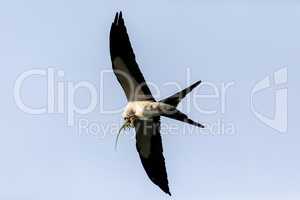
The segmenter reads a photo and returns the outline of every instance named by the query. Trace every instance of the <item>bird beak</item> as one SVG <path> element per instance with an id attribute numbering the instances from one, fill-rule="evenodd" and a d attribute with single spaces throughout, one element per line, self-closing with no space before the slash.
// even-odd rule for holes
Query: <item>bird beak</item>
<path id="1" fill-rule="evenodd" d="M 127 120 L 126 120 L 119 130 L 116 138 L 115 145 L 115 149 L 117 149 L 117 145 L 119 136 L 122 130 L 125 129 L 130 126 L 130 122 Z"/>

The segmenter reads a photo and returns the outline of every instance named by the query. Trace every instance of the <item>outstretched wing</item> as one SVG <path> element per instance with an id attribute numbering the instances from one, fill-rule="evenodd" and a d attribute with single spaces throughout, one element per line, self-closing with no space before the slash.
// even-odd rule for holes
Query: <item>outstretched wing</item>
<path id="1" fill-rule="evenodd" d="M 162 143 L 161 139 L 160 130 L 160 117 L 154 117 L 153 120 L 135 120 L 136 140 L 136 147 L 140 157 L 143 166 L 148 176 L 154 184 L 158 185 L 165 193 L 171 195 L 169 189 L 167 175 L 163 153 Z"/>
<path id="2" fill-rule="evenodd" d="M 147 85 L 135 59 L 135 56 L 132 48 L 130 42 L 121 12 L 116 14 L 114 21 L 112 24 L 110 32 L 110 51 L 113 70 L 126 95 L 128 101 L 147 100 L 155 100 L 152 96 L 151 92 Z"/>

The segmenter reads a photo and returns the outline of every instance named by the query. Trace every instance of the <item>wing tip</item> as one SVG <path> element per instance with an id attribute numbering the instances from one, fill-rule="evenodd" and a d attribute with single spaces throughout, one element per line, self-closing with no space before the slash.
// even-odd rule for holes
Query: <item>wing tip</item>
<path id="1" fill-rule="evenodd" d="M 172 196 L 170 191 L 169 188 L 168 183 L 166 184 L 160 185 L 162 184 L 155 183 L 162 191 L 170 196 Z"/>
<path id="2" fill-rule="evenodd" d="M 114 22 L 116 24 L 118 20 L 118 12 L 116 12 L 114 20 L 113 24 Z"/>
<path id="3" fill-rule="evenodd" d="M 114 23 L 116 25 L 120 24 L 121 22 L 122 24 L 123 19 L 122 15 L 123 16 L 121 9 L 120 11 L 116 12 L 114 20 L 113 24 Z"/>
<path id="4" fill-rule="evenodd" d="M 160 189 L 164 192 L 170 196 L 172 196 L 169 188 L 168 182 L 167 178 L 166 181 L 160 182 L 161 183 L 157 182 L 153 182 L 158 186 L 159 186 Z"/>
<path id="5" fill-rule="evenodd" d="M 170 196 L 172 196 L 172 195 L 169 190 L 169 188 L 166 189 L 168 190 L 163 190 L 164 192 Z"/>

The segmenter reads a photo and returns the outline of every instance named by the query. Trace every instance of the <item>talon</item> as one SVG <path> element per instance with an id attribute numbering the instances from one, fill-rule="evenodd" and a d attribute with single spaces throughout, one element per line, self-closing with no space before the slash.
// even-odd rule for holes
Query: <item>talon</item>
<path id="1" fill-rule="evenodd" d="M 134 117 L 136 116 L 131 116 L 129 119 L 129 123 L 130 121 L 129 125 L 132 129 L 134 126 L 134 122 L 136 118 Z"/>

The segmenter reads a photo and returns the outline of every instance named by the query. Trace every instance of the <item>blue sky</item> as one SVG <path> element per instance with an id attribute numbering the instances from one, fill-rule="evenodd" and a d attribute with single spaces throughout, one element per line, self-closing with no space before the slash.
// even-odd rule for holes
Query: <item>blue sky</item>
<path id="1" fill-rule="evenodd" d="M 111 69 L 108 41 L 109 30 L 116 11 L 122 10 L 139 65 L 147 81 L 153 83 L 152 90 L 158 87 L 159 91 L 155 96 L 159 99 L 167 96 L 178 90 L 171 83 L 175 83 L 182 87 L 200 79 L 206 83 L 195 90 L 179 107 L 192 118 L 209 126 L 221 127 L 220 123 L 232 129 L 219 132 L 213 128 L 205 132 L 168 119 L 161 121 L 174 131 L 163 130 L 164 151 L 171 190 L 174 199 L 283 199 L 299 199 L 300 174 L 298 121 L 299 81 L 300 27 L 300 4 L 295 1 L 241 1 L 237 2 L 155 1 L 148 2 L 132 1 L 56 1 L 13 0 L 0 3 L 0 62 L 2 69 L 1 127 L 0 144 L 0 199 L 19 200 L 76 199 L 164 199 L 169 198 L 149 181 L 140 163 L 132 137 L 133 131 L 119 139 L 118 151 L 114 151 L 115 129 L 121 122 L 121 112 L 106 113 L 126 105 L 126 99 L 114 75 L 105 72 Z M 24 112 L 15 101 L 15 82 L 25 72 L 35 69 L 48 73 L 49 68 L 55 71 L 55 86 L 61 82 L 67 95 L 67 84 L 87 82 L 97 90 L 96 106 L 86 114 L 75 114 L 73 126 L 68 125 L 68 97 L 63 101 L 65 106 L 62 113 L 46 113 L 34 115 Z M 256 94 L 253 100 L 257 111 L 270 118 L 276 113 L 275 93 L 281 89 L 288 89 L 288 107 L 287 130 L 282 133 L 260 121 L 251 109 L 251 91 L 256 84 L 268 76 L 272 78 L 275 72 L 280 69 L 288 70 L 288 83 L 282 86 L 270 87 Z M 47 107 L 47 77 L 35 75 L 25 80 L 20 90 L 23 102 L 35 108 Z M 91 99 L 88 91 L 82 88 L 74 96 L 75 104 L 82 109 L 88 105 Z M 215 98 L 202 96 L 213 93 L 212 87 L 221 93 Z M 222 98 L 223 84 L 232 84 Z M 79 128 L 80 123 L 88 123 L 89 130 Z M 209 114 L 198 109 L 216 111 Z M 59 70 L 64 72 L 64 76 L 58 76 Z"/>

